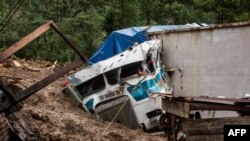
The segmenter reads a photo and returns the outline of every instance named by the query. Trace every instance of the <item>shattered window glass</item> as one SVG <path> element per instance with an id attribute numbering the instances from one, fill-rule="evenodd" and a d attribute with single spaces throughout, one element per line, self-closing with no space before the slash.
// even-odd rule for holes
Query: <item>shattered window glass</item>
<path id="1" fill-rule="evenodd" d="M 119 69 L 114 69 L 116 70 L 112 70 L 105 73 L 105 75 L 109 84 L 111 85 L 115 85 L 115 84 L 119 83 Z"/>
<path id="2" fill-rule="evenodd" d="M 146 62 L 148 70 L 152 73 L 156 72 L 155 71 L 154 62 L 151 54 L 147 54 Z"/>
<path id="3" fill-rule="evenodd" d="M 121 78 L 125 78 L 136 74 L 139 72 L 137 71 L 143 70 L 141 64 L 141 62 L 137 62 L 133 63 L 126 65 L 121 68 Z"/>
<path id="4" fill-rule="evenodd" d="M 96 76 L 96 77 L 89 80 L 77 86 L 76 88 L 82 96 L 86 96 L 102 90 L 105 88 L 105 82 L 103 76 L 104 75 L 98 75 L 100 76 Z"/>

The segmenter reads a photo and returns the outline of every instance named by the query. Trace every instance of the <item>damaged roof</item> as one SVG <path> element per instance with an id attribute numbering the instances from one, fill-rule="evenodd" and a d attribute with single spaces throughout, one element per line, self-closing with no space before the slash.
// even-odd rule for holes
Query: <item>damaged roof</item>
<path id="1" fill-rule="evenodd" d="M 151 26 L 133 27 L 115 31 L 111 33 L 105 41 L 96 51 L 90 58 L 88 61 L 88 64 L 92 65 L 98 62 L 109 58 L 126 50 L 127 50 L 127 48 L 131 47 L 136 43 L 141 43 L 145 41 L 149 40 L 148 34 L 155 32 L 160 32 L 170 30 L 180 29 L 191 28 L 196 28 L 202 26 L 208 26 L 205 24 L 200 24 L 192 23 L 194 24 L 178 25 L 167 25 Z"/>
<path id="2" fill-rule="evenodd" d="M 108 59 L 101 61 L 90 66 L 72 75 L 67 78 L 70 83 L 75 86 L 76 86 L 97 76 L 108 71 L 118 68 L 125 65 L 141 61 L 145 60 L 146 55 L 150 48 L 151 49 L 158 49 L 158 48 L 160 45 L 161 41 L 159 40 L 149 40 L 151 41 L 142 42 L 144 43 L 134 45 L 133 47 Z"/>

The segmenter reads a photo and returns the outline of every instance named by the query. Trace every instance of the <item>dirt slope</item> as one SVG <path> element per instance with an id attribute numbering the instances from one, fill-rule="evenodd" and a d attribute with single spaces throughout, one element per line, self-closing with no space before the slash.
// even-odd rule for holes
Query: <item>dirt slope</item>
<path id="1" fill-rule="evenodd" d="M 163 136 L 156 136 L 151 134 L 143 133 L 140 129 L 136 130 L 132 130 L 125 127 L 119 124 L 113 123 L 108 130 L 104 133 L 109 123 L 95 118 L 95 116 L 87 113 L 78 108 L 73 104 L 69 100 L 65 95 L 61 93 L 63 88 L 62 84 L 64 83 L 65 78 L 61 78 L 55 82 L 37 93 L 26 100 L 24 106 L 20 112 L 20 114 L 28 123 L 39 136 L 42 141 L 85 141 L 96 141 L 100 140 L 107 141 L 137 140 L 144 141 L 163 141 L 167 139 Z M 38 61 L 27 61 L 21 60 L 17 61 L 9 60 L 5 63 L 0 65 L 0 77 L 8 79 L 6 80 L 19 87 L 25 88 L 33 83 L 38 80 L 49 74 L 57 69 L 58 64 L 49 62 L 37 60 Z"/>

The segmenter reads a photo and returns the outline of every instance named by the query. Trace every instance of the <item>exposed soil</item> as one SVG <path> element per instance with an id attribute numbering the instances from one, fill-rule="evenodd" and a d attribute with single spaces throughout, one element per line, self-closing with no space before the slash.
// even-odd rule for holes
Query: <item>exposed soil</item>
<path id="1" fill-rule="evenodd" d="M 162 136 L 158 136 L 142 132 L 142 129 L 133 130 L 119 124 L 113 122 L 109 129 L 105 132 L 104 132 L 107 127 L 109 123 L 96 118 L 95 116 L 85 112 L 72 103 L 69 98 L 62 93 L 63 85 L 65 78 L 61 78 L 48 86 L 27 99 L 23 107 L 19 113 L 28 123 L 34 131 L 39 137 L 43 141 L 55 141 L 59 140 L 66 141 L 96 141 L 100 140 L 107 141 L 137 140 L 144 141 L 165 141 L 166 137 Z M 8 61 L 0 65 L 0 78 L 6 78 L 7 81 L 12 84 L 23 89 L 28 86 L 56 70 L 60 65 L 53 63 L 45 61 L 38 60 L 34 61 L 29 61 L 19 60 L 16 62 L 12 60 L 8 60 Z"/>

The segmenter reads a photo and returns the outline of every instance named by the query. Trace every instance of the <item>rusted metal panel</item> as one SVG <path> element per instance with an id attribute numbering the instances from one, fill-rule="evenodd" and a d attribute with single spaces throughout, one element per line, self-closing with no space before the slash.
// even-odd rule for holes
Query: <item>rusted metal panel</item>
<path id="1" fill-rule="evenodd" d="M 24 47 L 29 43 L 34 40 L 41 35 L 50 29 L 50 24 L 54 22 L 52 21 L 50 21 L 46 23 L 39 27 L 31 33 L 26 36 L 2 52 L 0 52 L 0 63 L 2 62 L 13 54 L 15 53 Z"/>
<path id="2" fill-rule="evenodd" d="M 175 71 L 172 75 L 172 80 L 174 87 L 174 93 L 184 96 L 212 96 L 210 97 L 224 96 L 227 98 L 242 98 L 245 93 L 250 93 L 250 61 L 246 61 L 250 59 L 250 39 L 249 41 L 250 33 L 250 22 L 245 23 L 222 25 L 218 25 L 210 27 L 195 29 L 184 30 L 180 31 L 166 32 L 162 34 L 154 34 L 150 36 L 153 38 L 163 39 L 163 50 L 164 48 L 163 57 L 165 66 L 170 69 L 174 69 Z"/>

